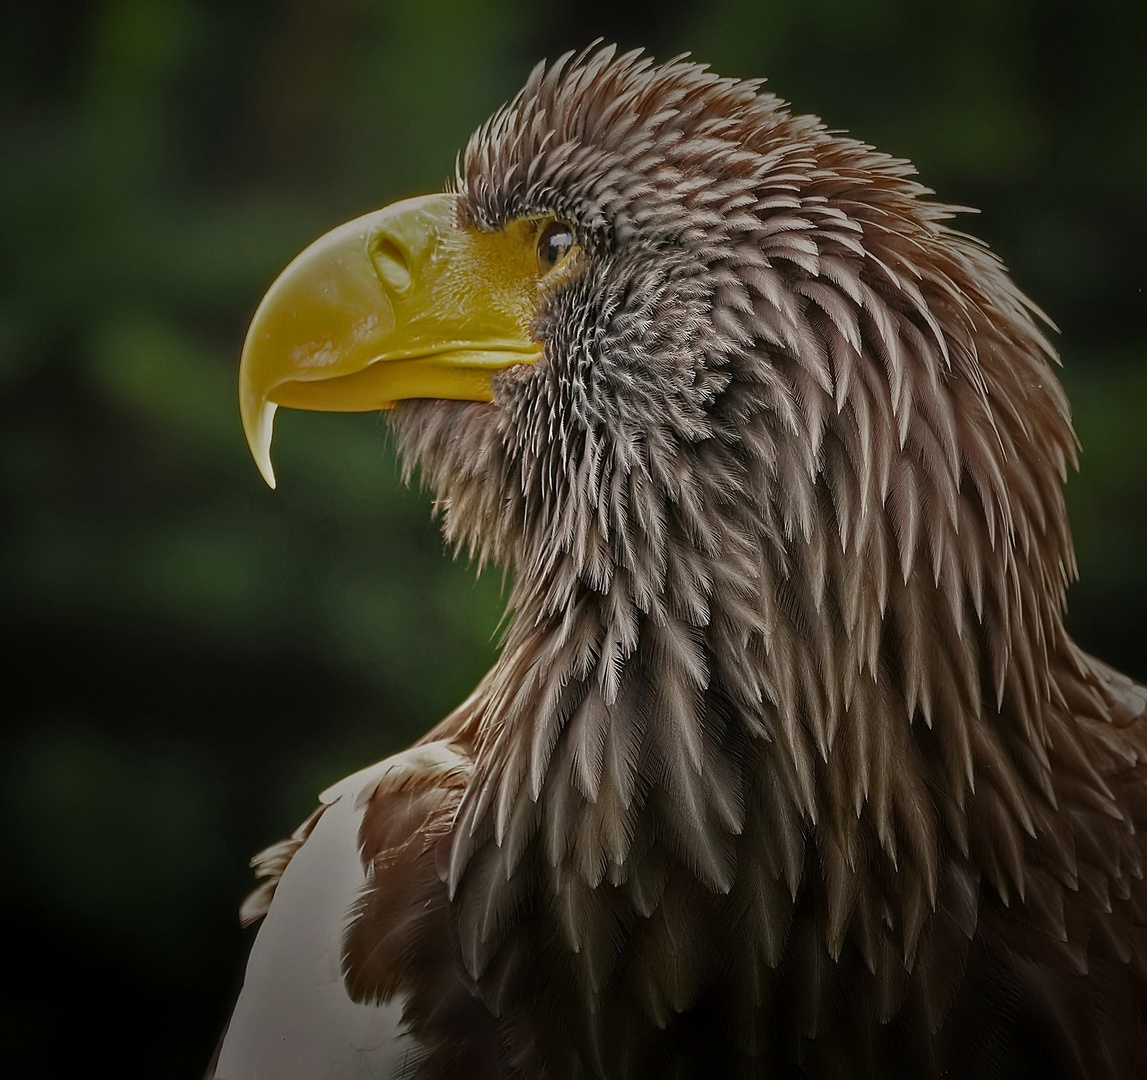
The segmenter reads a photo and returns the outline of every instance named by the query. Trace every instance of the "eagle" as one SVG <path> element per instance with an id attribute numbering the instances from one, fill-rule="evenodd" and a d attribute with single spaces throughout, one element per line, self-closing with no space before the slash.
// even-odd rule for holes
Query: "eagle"
<path id="1" fill-rule="evenodd" d="M 405 470 L 427 484 L 449 545 L 510 574 L 501 654 L 470 696 L 413 746 L 332 786 L 297 832 L 252 860 L 261 883 L 242 908 L 244 922 L 262 918 L 241 992 L 209 1074 L 221 1080 L 417 1077 L 514 1078 L 1125 1078 L 1147 1075 L 1147 689 L 1082 651 L 1064 630 L 1065 590 L 1076 571 L 1062 488 L 1078 450 L 1044 317 L 985 245 L 947 224 L 958 208 L 932 200 L 908 164 L 792 111 L 758 82 L 724 78 L 685 58 L 663 63 L 603 45 L 535 68 L 519 93 L 471 136 L 446 192 L 401 201 L 339 227 L 304 250 L 274 283 L 255 313 L 240 361 L 240 414 L 256 463 L 274 487 L 269 453 L 275 409 L 387 410 Z"/>

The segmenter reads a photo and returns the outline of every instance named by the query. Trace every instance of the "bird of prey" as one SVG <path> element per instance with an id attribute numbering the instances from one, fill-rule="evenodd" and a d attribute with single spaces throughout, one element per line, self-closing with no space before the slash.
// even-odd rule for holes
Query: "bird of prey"
<path id="1" fill-rule="evenodd" d="M 535 69 L 522 90 L 471 137 L 448 192 L 403 201 L 334 229 L 291 262 L 257 309 L 241 358 L 241 414 L 251 449 L 268 483 L 275 408 L 389 410 L 402 458 L 432 489 L 449 543 L 512 572 L 503 649 L 470 697 L 411 748 L 333 785 L 295 835 L 255 857 L 261 883 L 242 913 L 263 920 L 212 1075 L 222 1079 L 427 1078 L 1124 1078 L 1147 1075 L 1147 690 L 1082 651 L 1064 631 L 1065 588 L 1076 571 L 1061 487 L 1077 447 L 1042 316 L 984 245 L 947 225 L 955 209 L 930 199 L 909 165 L 793 112 L 758 84 L 600 47 Z"/>

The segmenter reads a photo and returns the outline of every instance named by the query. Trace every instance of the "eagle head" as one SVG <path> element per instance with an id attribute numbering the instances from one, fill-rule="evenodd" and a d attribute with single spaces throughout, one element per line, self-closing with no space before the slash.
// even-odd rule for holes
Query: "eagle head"
<path id="1" fill-rule="evenodd" d="M 987 699 L 1033 729 L 1049 686 L 1048 659 L 1061 647 L 1063 595 L 1074 566 L 1060 486 L 1076 449 L 1064 395 L 1048 363 L 1055 355 L 1033 320 L 1035 310 L 984 246 L 943 224 L 954 210 L 926 199 L 908 164 L 832 133 L 750 82 L 720 78 L 689 62 L 663 64 L 606 49 L 534 69 L 523 90 L 470 138 L 452 192 L 399 203 L 328 233 L 287 268 L 258 310 L 245 349 L 241 379 L 244 422 L 266 477 L 274 407 L 389 409 L 408 470 L 420 465 L 452 542 L 514 570 L 519 632 L 565 626 L 545 643 L 564 642 L 563 677 L 597 682 L 612 705 L 645 646 L 704 694 L 719 677 L 757 734 L 788 728 L 805 812 L 815 810 L 815 759 L 827 760 L 843 728 L 922 725 L 967 726 Z M 971 787 L 976 769 L 968 739 L 958 738 L 943 756 L 954 789 Z M 854 746 L 851 800 L 859 807 L 872 793 L 874 761 Z"/>

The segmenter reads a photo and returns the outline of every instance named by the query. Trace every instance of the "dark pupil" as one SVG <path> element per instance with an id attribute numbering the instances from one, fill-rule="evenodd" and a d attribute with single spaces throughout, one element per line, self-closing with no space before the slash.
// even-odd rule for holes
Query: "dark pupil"
<path id="1" fill-rule="evenodd" d="M 555 222 L 548 225 L 539 239 L 539 259 L 543 266 L 550 269 L 557 265 L 569 250 L 573 243 L 572 233 L 568 226 Z"/>

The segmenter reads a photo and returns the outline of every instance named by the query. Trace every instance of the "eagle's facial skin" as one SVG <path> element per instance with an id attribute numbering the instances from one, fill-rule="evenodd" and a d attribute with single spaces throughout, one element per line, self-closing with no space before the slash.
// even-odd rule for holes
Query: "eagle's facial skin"
<path id="1" fill-rule="evenodd" d="M 665 1028 L 704 1013 L 750 1058 L 784 1030 L 812 1075 L 852 1075 L 847 1032 L 816 1042 L 844 1012 L 905 1069 L 871 1075 L 935 1076 L 932 1036 L 970 969 L 1001 939 L 1033 963 L 1079 971 L 1072 935 L 1131 933 L 1130 907 L 1100 925 L 1109 882 L 1126 906 L 1145 865 L 1129 808 L 1146 755 L 1141 691 L 1075 647 L 1062 626 L 1066 585 L 1076 571 L 1061 487 L 1077 445 L 1037 311 L 985 246 L 944 224 L 955 209 L 929 201 L 908 164 L 836 135 L 752 84 L 605 50 L 536 69 L 519 95 L 470 139 L 440 232 L 509 245 L 513 288 L 533 306 L 521 326 L 494 321 L 466 349 L 511 350 L 440 394 L 411 382 L 391 412 L 403 462 L 432 488 L 448 540 L 515 573 L 503 652 L 469 700 L 426 739 L 467 761 L 433 820 L 447 866 L 422 868 L 435 934 L 458 952 L 466 998 L 500 1019 L 522 1062 L 594 1061 L 593 1074 L 660 1075 Z M 355 1000 L 374 1000 L 413 986 L 428 1043 L 453 1037 L 406 952 L 384 953 L 395 899 L 381 886 L 364 900 L 347 935 L 343 969 Z M 573 237 L 554 259 L 544 244 L 551 226 Z M 962 1014 L 969 1031 L 988 1021 L 973 1009 Z"/>
<path id="2" fill-rule="evenodd" d="M 439 402 L 403 402 L 393 414 L 407 462 L 419 461 L 443 508 L 448 535 L 479 553 L 531 577 L 541 550 L 574 558 L 576 576 L 595 589 L 603 588 L 631 538 L 626 509 L 600 485 L 639 472 L 648 480 L 660 462 L 677 457 L 681 448 L 713 436 L 708 408 L 729 378 L 706 365 L 704 346 L 709 329 L 708 299 L 687 253 L 662 247 L 614 256 L 583 245 L 564 280 L 542 297 L 532 333 L 544 344 L 539 363 L 505 373 L 494 384 L 495 408 Z M 669 476 L 656 478 L 659 500 L 673 480 Z"/>

